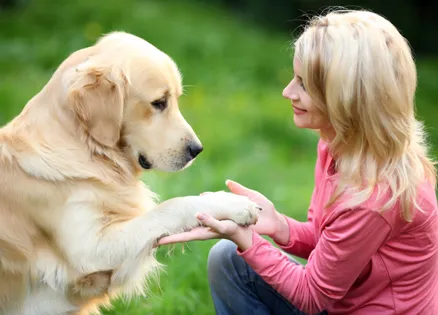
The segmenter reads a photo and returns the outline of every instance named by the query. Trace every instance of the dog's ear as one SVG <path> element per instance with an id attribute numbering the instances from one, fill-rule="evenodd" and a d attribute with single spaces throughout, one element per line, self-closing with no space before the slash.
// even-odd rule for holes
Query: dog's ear
<path id="1" fill-rule="evenodd" d="M 117 79 L 113 77 L 110 69 L 94 67 L 91 65 L 83 64 L 76 68 L 70 70 L 63 79 L 67 89 L 67 99 L 68 105 L 73 111 L 80 123 L 94 140 L 103 145 L 109 147 L 114 147 L 119 140 L 122 124 L 124 94 L 123 87 Z"/>

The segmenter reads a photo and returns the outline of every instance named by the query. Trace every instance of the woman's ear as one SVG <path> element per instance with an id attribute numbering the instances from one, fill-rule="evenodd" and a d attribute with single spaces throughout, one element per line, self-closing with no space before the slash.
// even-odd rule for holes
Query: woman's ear
<path id="1" fill-rule="evenodd" d="M 101 145 L 109 147 L 114 147 L 119 140 L 122 124 L 124 94 L 122 85 L 112 78 L 111 69 L 94 67 L 86 61 L 84 64 L 67 72 L 63 78 L 67 88 L 67 97 L 68 105 L 73 111 L 81 124 L 92 138 Z"/>

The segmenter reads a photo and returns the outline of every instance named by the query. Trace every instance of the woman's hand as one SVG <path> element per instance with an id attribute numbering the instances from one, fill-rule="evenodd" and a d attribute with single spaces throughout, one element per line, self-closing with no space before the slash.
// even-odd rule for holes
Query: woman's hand
<path id="1" fill-rule="evenodd" d="M 232 193 L 247 196 L 251 200 L 257 203 L 262 209 L 259 214 L 258 222 L 254 226 L 255 231 L 261 235 L 267 235 L 276 241 L 281 244 L 287 244 L 289 240 L 289 228 L 286 219 L 281 214 L 277 212 L 272 202 L 259 192 L 247 188 L 236 182 L 228 180 L 226 184 Z"/>
<path id="2" fill-rule="evenodd" d="M 228 220 L 219 221 L 208 215 L 204 214 L 198 214 L 198 218 L 203 226 L 197 227 L 189 231 L 164 237 L 158 241 L 158 245 L 160 245 L 198 240 L 205 240 L 219 238 L 226 238 L 231 240 L 237 244 L 241 250 L 244 250 L 252 245 L 252 232 L 253 228 L 259 234 L 268 236 L 272 238 L 280 244 L 287 244 L 289 237 L 289 228 L 285 218 L 275 210 L 275 208 L 271 201 L 258 192 L 247 188 L 233 181 L 228 180 L 226 184 L 232 193 L 246 196 L 263 208 L 260 213 L 258 221 L 255 225 L 248 228 L 240 226 L 232 221 Z"/>
<path id="3" fill-rule="evenodd" d="M 253 231 L 251 227 L 246 227 L 240 226 L 233 221 L 229 220 L 222 220 L 220 221 L 205 213 L 198 213 L 197 218 L 203 226 L 196 227 L 189 231 L 164 237 L 159 240 L 157 245 L 186 242 L 196 240 L 205 240 L 223 238 L 231 240 L 243 251 L 251 247 L 252 245 L 252 235 Z"/>

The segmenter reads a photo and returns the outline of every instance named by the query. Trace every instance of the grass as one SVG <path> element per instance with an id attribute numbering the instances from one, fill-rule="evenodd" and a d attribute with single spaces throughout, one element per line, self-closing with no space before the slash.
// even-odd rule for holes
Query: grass
<path id="1" fill-rule="evenodd" d="M 317 139 L 314 133 L 294 128 L 290 103 L 281 97 L 281 91 L 292 75 L 291 51 L 288 46 L 291 39 L 287 34 L 273 33 L 241 20 L 229 13 L 218 8 L 181 1 L 156 0 L 142 1 L 79 1 L 31 1 L 22 11 L 0 13 L 0 122 L 5 123 L 20 111 L 26 101 L 42 88 L 60 62 L 72 51 L 93 43 L 100 34 L 115 30 L 124 30 L 145 38 L 174 58 L 184 76 L 185 93 L 180 102 L 181 111 L 202 140 L 205 149 L 195 164 L 184 172 L 174 173 L 148 172 L 142 177 L 163 199 L 225 189 L 224 181 L 229 177 L 263 193 L 276 204 L 277 210 L 304 221 L 313 186 L 313 172 Z M 169 247 L 159 248 L 158 258 L 166 267 L 157 284 L 153 284 L 151 295 L 146 299 L 140 298 L 128 303 L 117 301 L 115 309 L 104 314 L 147 314 L 171 315 L 182 314 L 214 314 L 206 277 L 206 261 L 209 249 L 216 241 L 186 243 L 184 254 L 180 246 L 176 246 L 171 255 L 167 255 Z M 435 152 L 438 133 L 434 128 L 438 115 L 435 102 L 438 98 L 438 60 L 419 60 L 419 90 L 417 103 L 419 116 L 425 119 Z"/>

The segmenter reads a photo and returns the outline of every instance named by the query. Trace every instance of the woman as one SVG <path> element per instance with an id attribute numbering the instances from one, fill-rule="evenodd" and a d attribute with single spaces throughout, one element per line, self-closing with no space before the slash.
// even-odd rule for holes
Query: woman
<path id="1" fill-rule="evenodd" d="M 320 136 L 315 174 L 315 186 L 308 213 L 308 222 L 302 223 L 278 213 L 272 203 L 259 193 L 232 182 L 226 182 L 232 192 L 247 196 L 262 205 L 259 222 L 253 227 L 241 227 L 229 221 L 218 221 L 202 213 L 197 217 L 205 227 L 161 239 L 160 244 L 215 238 L 225 238 L 211 249 L 208 262 L 209 281 L 217 314 L 438 314 L 438 262 L 437 239 L 438 223 L 434 163 L 428 158 L 422 129 L 414 114 L 414 96 L 416 88 L 416 68 L 407 42 L 390 22 L 378 15 L 367 11 L 332 11 L 326 15 L 313 18 L 295 43 L 294 78 L 283 91 L 283 96 L 292 101 L 296 127 L 319 130 Z M 290 259 L 259 235 L 269 235 L 283 251 L 309 260 L 305 267 Z"/>

